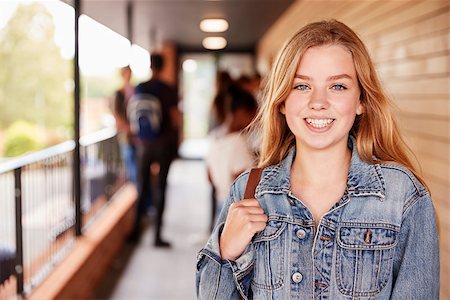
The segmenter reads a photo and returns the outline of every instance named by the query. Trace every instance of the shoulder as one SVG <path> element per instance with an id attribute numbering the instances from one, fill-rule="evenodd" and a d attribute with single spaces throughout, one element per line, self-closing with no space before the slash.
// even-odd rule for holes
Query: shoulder
<path id="1" fill-rule="evenodd" d="M 415 204 L 418 200 L 425 198 L 430 198 L 429 192 L 426 188 L 409 169 L 399 164 L 391 163 L 384 163 L 378 165 L 381 170 L 383 184 L 385 188 L 386 196 L 390 198 L 394 197 L 403 200 L 404 204 L 404 210 Z"/>
<path id="2" fill-rule="evenodd" d="M 173 87 L 162 80 L 160 79 L 152 79 L 146 83 L 156 89 L 161 93 L 170 93 L 174 91 L 174 89 Z"/>
<path id="3" fill-rule="evenodd" d="M 249 169 L 238 176 L 233 183 L 232 186 L 231 190 L 235 199 L 235 200 L 239 200 L 243 198 L 244 193 L 248 180 L 251 169 Z M 265 182 L 270 179 L 271 174 L 273 173 L 276 168 L 276 166 L 269 166 L 262 169 L 262 172 L 259 180 L 259 184 L 256 190 L 257 195 L 261 188 L 262 182 Z"/>
<path id="4" fill-rule="evenodd" d="M 209 137 L 213 139 L 219 139 L 225 136 L 228 130 L 227 131 L 227 127 L 225 124 L 221 124 L 223 125 L 220 125 L 211 130 L 209 134 Z"/>
<path id="5" fill-rule="evenodd" d="M 403 166 L 399 164 L 389 163 L 385 163 L 383 164 L 379 164 L 380 167 L 385 180 L 385 184 L 395 185 L 398 187 L 405 187 L 409 189 L 412 193 L 420 195 L 424 194 L 428 192 L 424 185 L 420 182 L 410 170 Z"/>
<path id="6" fill-rule="evenodd" d="M 230 132 L 232 133 L 227 133 L 222 137 L 230 144 L 231 144 L 245 148 L 247 147 L 247 141 L 244 135 L 239 132 Z"/>
<path id="7" fill-rule="evenodd" d="M 150 83 L 151 85 L 151 81 L 150 80 L 142 82 L 137 85 L 136 85 L 135 89 L 136 89 L 148 86 Z"/>
<path id="8" fill-rule="evenodd" d="M 163 81 L 159 80 L 158 83 L 163 89 L 173 92 L 174 90 L 174 88 L 170 85 L 167 83 Z"/>
<path id="9" fill-rule="evenodd" d="M 148 82 L 143 82 L 139 84 L 135 87 L 135 94 L 143 93 L 147 92 L 147 88 L 148 89 L 150 85 L 150 81 L 146 81 Z"/>

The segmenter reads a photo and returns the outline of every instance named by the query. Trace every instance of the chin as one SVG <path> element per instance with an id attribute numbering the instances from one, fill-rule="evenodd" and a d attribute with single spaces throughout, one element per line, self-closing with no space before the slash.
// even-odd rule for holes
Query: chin
<path id="1" fill-rule="evenodd" d="M 309 137 L 311 138 L 303 139 L 297 139 L 297 144 L 301 146 L 302 147 L 306 147 L 315 150 L 324 150 L 331 149 L 338 146 L 338 145 L 342 143 L 342 144 L 347 145 L 347 143 L 348 137 L 335 138 L 329 137 Z M 344 142 L 345 139 L 345 144 Z"/>

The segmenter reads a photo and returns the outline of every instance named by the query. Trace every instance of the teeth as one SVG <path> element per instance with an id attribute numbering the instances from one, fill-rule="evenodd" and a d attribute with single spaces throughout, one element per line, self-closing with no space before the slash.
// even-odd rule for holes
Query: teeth
<path id="1" fill-rule="evenodd" d="M 327 126 L 332 123 L 334 119 L 316 119 L 306 118 L 306 121 L 311 125 L 316 128 L 323 128 Z"/>

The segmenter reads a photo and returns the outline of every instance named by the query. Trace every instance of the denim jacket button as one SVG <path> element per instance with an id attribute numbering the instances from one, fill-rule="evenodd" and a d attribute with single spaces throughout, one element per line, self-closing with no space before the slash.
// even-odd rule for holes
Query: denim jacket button
<path id="1" fill-rule="evenodd" d="M 302 281 L 303 277 L 301 273 L 297 272 L 292 275 L 292 280 L 296 283 L 300 283 Z"/>
<path id="2" fill-rule="evenodd" d="M 300 239 L 304 239 L 306 236 L 306 231 L 302 229 L 299 229 L 296 233 L 297 237 Z"/>

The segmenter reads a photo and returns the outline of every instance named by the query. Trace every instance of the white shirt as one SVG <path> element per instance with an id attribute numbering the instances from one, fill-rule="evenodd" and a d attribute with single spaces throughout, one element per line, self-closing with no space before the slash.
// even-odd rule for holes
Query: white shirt
<path id="1" fill-rule="evenodd" d="M 216 188 L 216 195 L 219 202 L 225 201 L 228 196 L 230 187 L 235 179 L 235 176 L 253 167 L 255 163 L 255 159 L 250 151 L 247 139 L 245 135 L 238 132 L 223 134 L 224 129 L 222 126 L 210 132 L 209 141 L 209 150 L 206 158 L 206 162 L 209 169 L 213 184 Z"/>

